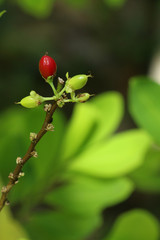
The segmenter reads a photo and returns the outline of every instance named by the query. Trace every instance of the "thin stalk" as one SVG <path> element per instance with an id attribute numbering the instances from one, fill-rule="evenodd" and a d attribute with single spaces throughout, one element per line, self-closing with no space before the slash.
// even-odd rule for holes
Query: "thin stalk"
<path id="1" fill-rule="evenodd" d="M 0 200 L 0 211 L 2 210 L 4 206 L 7 202 L 7 198 L 8 194 L 13 187 L 16 183 L 20 175 L 22 169 L 25 163 L 33 156 L 33 152 L 35 152 L 35 147 L 40 140 L 43 136 L 48 130 L 47 129 L 48 125 L 50 125 L 52 121 L 52 116 L 55 111 L 57 107 L 57 103 L 55 102 L 54 101 L 50 110 L 46 112 L 46 116 L 43 124 L 34 141 L 32 141 L 26 153 L 19 163 L 18 162 L 12 174 L 9 178 L 10 179 L 7 185 L 2 188 L 2 194 Z"/>
<path id="2" fill-rule="evenodd" d="M 43 97 L 43 101 L 48 101 L 55 100 L 57 98 L 54 96 L 52 97 Z"/>
<path id="3" fill-rule="evenodd" d="M 65 87 L 58 93 L 59 97 L 63 94 L 66 89 L 66 87 Z"/>
<path id="4" fill-rule="evenodd" d="M 48 82 L 51 87 L 53 91 L 55 96 L 57 95 L 57 92 L 53 83 L 53 81 L 48 81 Z"/>
<path id="5" fill-rule="evenodd" d="M 75 100 L 69 99 L 64 99 L 63 101 L 66 103 L 71 102 L 75 102 Z"/>

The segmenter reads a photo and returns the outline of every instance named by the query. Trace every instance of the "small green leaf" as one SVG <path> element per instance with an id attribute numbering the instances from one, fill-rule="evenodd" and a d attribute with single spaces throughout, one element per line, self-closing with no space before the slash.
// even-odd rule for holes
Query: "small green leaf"
<path id="1" fill-rule="evenodd" d="M 73 215 L 66 214 L 59 211 L 59 212 L 54 211 L 54 212 L 50 211 L 50 212 L 38 214 L 32 217 L 29 222 L 25 225 L 32 239 L 45 240 L 43 239 L 51 240 L 55 239 L 56 240 L 75 240 L 84 239 L 97 227 L 101 224 L 101 218 L 98 216 L 81 217 L 77 217 Z"/>
<path id="2" fill-rule="evenodd" d="M 110 180 L 104 180 L 81 176 L 74 176 L 69 184 L 55 190 L 46 197 L 46 202 L 55 206 L 55 205 L 59 208 L 66 212 L 85 216 L 94 215 L 100 213 L 104 208 L 112 206 L 122 201 L 123 201 L 129 197 L 133 190 L 133 184 L 129 179 L 125 178 L 121 178 Z"/>
<path id="3" fill-rule="evenodd" d="M 17 2 L 22 9 L 26 12 L 38 18 L 43 18 L 49 16 L 52 10 L 52 5 L 53 7 L 54 0 L 25 0 L 21 1 L 23 0 L 17 0 Z"/>
<path id="4" fill-rule="evenodd" d="M 64 136 L 62 145 L 63 153 L 62 158 L 64 159 L 68 159 L 72 156 L 77 153 L 77 152 L 83 145 L 90 136 L 96 125 L 97 115 L 97 109 L 93 106 L 87 103 L 83 104 L 77 104 L 74 110 L 74 112 L 68 127 L 65 135 Z"/>
<path id="5" fill-rule="evenodd" d="M 85 147 L 90 144 L 97 143 L 105 138 L 110 136 L 114 132 L 118 126 L 122 118 L 123 114 L 123 100 L 120 94 L 116 92 L 110 92 L 108 93 L 104 93 L 95 97 L 90 101 L 84 104 L 77 104 L 75 107 L 72 118 L 67 129 L 66 135 L 64 136 L 63 145 L 63 154 L 62 159 L 68 159 L 72 157 L 81 151 Z"/>
<path id="6" fill-rule="evenodd" d="M 158 240 L 159 238 L 159 224 L 157 219 L 151 214 L 147 211 L 140 209 L 135 209 L 121 215 L 116 221 L 108 237 L 107 237 L 103 240 Z"/>
<path id="7" fill-rule="evenodd" d="M 5 15 L 6 11 L 7 10 L 4 10 L 0 12 L 0 17 L 2 17 L 4 13 Z"/>
<path id="8" fill-rule="evenodd" d="M 146 152 L 151 144 L 151 140 L 145 132 L 141 130 L 131 130 L 116 135 L 106 142 L 99 144 L 94 145 L 88 148 L 72 161 L 69 169 L 72 171 L 76 171 L 92 175 L 99 177 L 111 177 L 109 178 L 121 176 L 127 174 L 140 166 L 143 162 Z"/>
<path id="9" fill-rule="evenodd" d="M 122 119 L 124 112 L 124 105 L 123 98 L 120 93 L 112 91 L 110 92 L 104 93 L 92 98 L 91 101 L 91 102 L 99 111 L 98 118 L 98 122 L 97 127 L 95 130 L 95 132 L 91 140 L 91 143 L 94 143 L 102 140 L 105 138 L 110 136 L 118 127 Z"/>
<path id="10" fill-rule="evenodd" d="M 159 128 L 160 120 L 160 85 L 152 81 L 147 77 L 135 77 L 131 79 L 129 87 L 129 107 L 131 115 L 138 125 L 148 131 L 154 139 L 155 140 L 160 144 L 160 126 Z"/>
<path id="11" fill-rule="evenodd" d="M 160 192 L 160 153 L 159 149 L 158 149 L 154 148 L 156 149 L 151 149 L 147 154 L 144 162 L 142 166 L 132 173 L 130 175 L 132 179 L 135 183 L 136 184 L 136 188 L 144 192 L 149 192 L 153 193 Z"/>

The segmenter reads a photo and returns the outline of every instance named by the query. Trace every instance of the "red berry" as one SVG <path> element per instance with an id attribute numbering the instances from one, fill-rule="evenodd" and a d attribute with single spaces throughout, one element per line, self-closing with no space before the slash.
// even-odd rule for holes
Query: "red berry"
<path id="1" fill-rule="evenodd" d="M 57 66 L 55 61 L 54 60 L 54 59 L 47 55 L 45 55 L 40 59 L 39 64 L 39 70 L 43 78 L 44 77 L 46 79 L 50 76 L 55 75 L 55 74 L 57 70 Z"/>

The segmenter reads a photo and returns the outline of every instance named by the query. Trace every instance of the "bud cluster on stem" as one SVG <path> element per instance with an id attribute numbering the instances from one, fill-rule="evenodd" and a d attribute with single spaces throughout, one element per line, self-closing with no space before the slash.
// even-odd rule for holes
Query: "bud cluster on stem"
<path id="1" fill-rule="evenodd" d="M 9 202 L 7 198 L 7 195 L 14 185 L 18 183 L 18 179 L 25 174 L 22 172 L 22 168 L 27 161 L 32 157 L 38 158 L 38 154 L 35 149 L 37 144 L 46 132 L 50 131 L 54 131 L 54 127 L 52 124 L 52 116 L 55 111 L 57 107 L 63 107 L 66 103 L 71 102 L 75 102 L 80 103 L 85 102 L 92 96 L 88 93 L 81 93 L 76 95 L 75 91 L 79 90 L 85 86 L 87 82 L 89 77 L 93 77 L 90 75 L 80 74 L 69 78 L 69 72 L 66 73 L 66 81 L 59 77 L 58 76 L 57 88 L 55 87 L 54 80 L 57 70 L 57 66 L 55 60 L 46 54 L 40 59 L 39 64 L 39 70 L 41 74 L 43 79 L 50 85 L 53 91 L 53 96 L 49 97 L 45 97 L 41 96 L 32 90 L 29 95 L 25 97 L 19 102 L 16 104 L 20 104 L 24 107 L 29 108 L 34 108 L 47 101 L 53 101 L 52 104 L 45 104 L 44 109 L 46 116 L 42 127 L 38 133 L 31 132 L 29 137 L 31 142 L 29 147 L 24 157 L 17 157 L 16 162 L 16 166 L 13 172 L 8 175 L 9 181 L 7 185 L 2 187 L 1 192 L 2 194 L 0 200 L 0 211 L 3 209 L 4 205 L 8 205 Z"/>
<path id="2" fill-rule="evenodd" d="M 20 104 L 23 106 L 27 108 L 34 108 L 47 101 L 56 101 L 59 107 L 63 107 L 65 103 L 70 102 L 84 102 L 88 100 L 92 95 L 88 93 L 84 93 L 78 94 L 76 97 L 75 91 L 79 90 L 85 86 L 87 82 L 89 77 L 92 77 L 92 75 L 79 74 L 72 77 L 69 77 L 69 73 L 67 71 L 66 76 L 66 80 L 65 82 L 62 78 L 58 77 L 57 88 L 55 87 L 54 80 L 56 74 L 57 68 L 57 67 L 56 63 L 54 59 L 47 55 L 45 55 L 40 59 L 39 64 L 39 70 L 41 74 L 43 79 L 50 85 L 53 91 L 53 96 L 49 97 L 45 97 L 41 96 L 34 91 L 33 90 L 31 91 L 29 96 L 25 97 L 19 102 L 16 104 Z"/>

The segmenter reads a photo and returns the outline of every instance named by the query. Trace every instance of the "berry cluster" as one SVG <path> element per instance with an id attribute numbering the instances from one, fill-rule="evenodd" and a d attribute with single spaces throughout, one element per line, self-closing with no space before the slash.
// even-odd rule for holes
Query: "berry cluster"
<path id="1" fill-rule="evenodd" d="M 53 81 L 57 71 L 57 66 L 55 60 L 51 57 L 46 54 L 40 59 L 39 64 L 39 70 L 43 78 L 51 87 L 53 91 L 54 95 L 51 97 L 43 97 L 38 94 L 34 91 L 31 91 L 29 96 L 28 96 L 24 98 L 19 102 L 18 103 L 27 108 L 34 108 L 41 104 L 41 103 L 52 100 L 56 101 L 59 107 L 63 107 L 65 103 L 70 102 L 83 102 L 87 101 L 90 97 L 91 95 L 88 93 L 83 93 L 76 95 L 75 91 L 80 89 L 85 86 L 88 80 L 88 77 L 93 77 L 90 75 L 80 74 L 72 77 L 70 78 L 68 73 L 66 73 L 66 80 L 65 82 L 62 78 L 58 78 L 58 81 L 57 88 L 55 88 Z"/>

